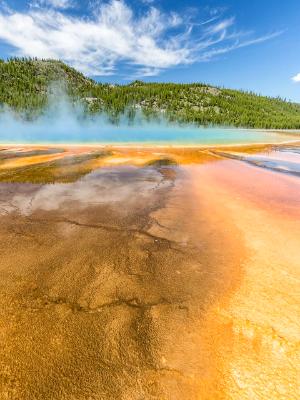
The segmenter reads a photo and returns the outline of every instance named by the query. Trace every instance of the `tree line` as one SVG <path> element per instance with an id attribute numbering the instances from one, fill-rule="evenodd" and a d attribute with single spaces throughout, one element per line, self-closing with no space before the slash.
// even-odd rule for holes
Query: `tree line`
<path id="1" fill-rule="evenodd" d="M 72 103 L 81 103 L 87 115 L 102 113 L 108 113 L 113 121 L 117 122 L 119 117 L 126 113 L 128 118 L 134 120 L 136 113 L 141 112 L 148 118 L 159 116 L 181 123 L 193 123 L 201 125 L 215 125 L 257 128 L 280 129 L 300 129 L 300 105 L 280 98 L 272 98 L 249 92 L 213 87 L 202 83 L 183 84 L 167 83 L 145 83 L 141 81 L 135 81 L 127 85 L 116 85 L 99 83 L 89 78 L 62 62 L 55 60 L 40 60 L 36 58 L 11 58 L 5 61 L 0 59 L 0 104 L 3 109 L 7 106 L 29 118 L 33 118 L 43 112 L 47 106 L 51 95 L 55 97 L 58 88 L 64 91 Z"/>

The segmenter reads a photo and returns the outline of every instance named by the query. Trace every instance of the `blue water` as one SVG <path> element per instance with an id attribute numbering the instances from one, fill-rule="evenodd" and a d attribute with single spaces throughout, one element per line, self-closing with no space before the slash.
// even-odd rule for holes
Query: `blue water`
<path id="1" fill-rule="evenodd" d="M 55 119 L 44 119 L 36 121 L 32 123 L 16 120 L 10 117 L 4 119 L 0 119 L 0 143 L 9 143 L 13 144 L 18 143 L 30 144 L 34 143 L 47 144 L 53 144 L 66 143 L 73 144 L 77 143 L 122 144 L 126 145 L 133 144 L 181 145 L 208 145 L 227 144 L 276 143 L 286 141 L 296 140 L 298 138 L 279 133 L 261 131 L 237 129 L 215 128 L 202 128 L 189 125 L 183 126 L 173 125 L 163 122 L 148 123 L 144 122 L 138 125 L 130 126 L 126 122 L 116 126 L 108 123 L 107 120 L 99 119 L 86 122 L 79 122 L 77 119 L 68 116 Z"/>

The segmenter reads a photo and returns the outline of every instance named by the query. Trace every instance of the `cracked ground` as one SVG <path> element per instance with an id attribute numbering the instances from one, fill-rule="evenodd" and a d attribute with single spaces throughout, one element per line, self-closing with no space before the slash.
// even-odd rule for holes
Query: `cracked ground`
<path id="1" fill-rule="evenodd" d="M 296 179 L 241 165 L 240 161 L 223 159 L 219 156 L 212 162 L 189 166 L 161 162 L 140 166 L 127 165 L 107 166 L 95 169 L 85 166 L 89 159 L 84 156 L 84 173 L 67 182 L 62 181 L 44 184 L 39 181 L 20 183 L 23 168 L 13 170 L 14 181 L 10 183 L 4 169 L 5 183 L 0 183 L 0 399 L 27 400 L 152 400 L 292 399 L 297 399 L 297 364 L 300 360 L 294 273 L 299 253 L 298 201 L 300 190 Z M 288 241 L 286 252 L 280 252 L 278 238 L 284 234 Z M 26 168 L 26 177 L 31 176 L 34 166 Z M 38 164 L 38 171 L 45 171 L 43 164 Z M 270 207 L 261 204 L 267 199 Z"/>
<path id="2" fill-rule="evenodd" d="M 164 225 L 156 219 L 155 212 L 167 209 L 167 202 L 174 201 L 175 193 L 176 168 L 172 170 L 171 178 L 165 178 L 167 168 L 147 168 L 119 167 L 97 171 L 75 183 L 53 185 L 1 184 L 1 303 L 7 305 L 1 310 L 5 339 L 0 360 L 4 369 L 2 398 L 35 399 L 103 399 L 178 398 L 195 396 L 195 389 L 191 383 L 199 373 L 199 362 L 187 344 L 186 356 L 181 357 L 182 343 L 193 339 L 189 330 L 204 311 L 206 303 L 199 300 L 211 291 L 209 278 L 201 273 L 202 258 L 200 250 L 191 243 L 182 242 L 182 238 L 173 239 L 170 233 L 176 220 L 176 213 L 167 211 L 174 220 Z M 199 282 L 207 287 L 202 294 L 198 293 Z M 166 353 L 171 352 L 169 362 Z"/>

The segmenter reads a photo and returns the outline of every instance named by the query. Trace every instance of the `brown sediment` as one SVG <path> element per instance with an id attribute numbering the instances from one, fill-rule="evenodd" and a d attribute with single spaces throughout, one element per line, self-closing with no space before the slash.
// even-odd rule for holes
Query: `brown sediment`
<path id="1" fill-rule="evenodd" d="M 111 153 L 103 150 L 104 151 L 76 152 L 72 152 L 68 151 L 56 153 L 49 155 L 24 157 L 20 156 L 18 158 L 6 159 L 0 165 L 0 181 L 5 182 L 14 182 L 47 183 L 51 183 L 58 182 L 63 183 L 72 182 L 89 173 L 101 165 L 100 159 L 105 158 L 111 155 Z"/>
<path id="2" fill-rule="evenodd" d="M 8 151 L 2 159 L 0 151 L 0 182 L 21 182 L 37 183 L 74 182 L 83 176 L 100 167 L 124 165 L 147 166 L 158 166 L 158 164 L 177 164 L 205 163 L 215 160 L 217 156 L 208 150 L 200 148 L 141 148 L 137 149 L 105 146 L 101 148 L 85 147 L 71 147 L 65 148 L 63 152 L 59 149 L 55 151 L 55 149 L 48 154 L 29 156 L 28 151 L 42 151 L 47 152 L 47 148 L 28 147 L 26 153 L 22 147 L 18 152 L 10 148 L 10 158 Z"/>
<path id="3" fill-rule="evenodd" d="M 2 162 L 0 166 L 0 169 L 4 170 L 7 169 L 18 168 L 31 165 L 40 164 L 42 163 L 60 159 L 66 156 L 65 155 L 65 154 L 58 152 L 59 153 L 55 154 L 33 155 L 29 156 L 26 154 L 22 155 L 20 154 L 19 153 L 17 157 L 8 158 L 8 157 L 3 161 Z"/>
<path id="4" fill-rule="evenodd" d="M 83 167 L 72 178 L 71 183 L 44 184 L 1 183 L 0 188 L 0 337 L 0 399 L 123 399 L 188 399 L 298 399 L 297 370 L 299 363 L 299 301 L 297 297 L 299 254 L 299 184 L 297 178 L 256 168 L 235 160 L 227 160 L 204 149 L 109 149 L 105 157 L 80 160 L 79 165 L 88 161 L 91 173 L 85 176 Z"/>
<path id="5" fill-rule="evenodd" d="M 101 205 L 90 205 L 82 209 L 69 188 L 71 202 L 69 206 L 62 204 L 49 210 L 39 199 L 39 190 L 35 187 L 9 186 L 2 197 L 5 212 L 1 219 L 2 255 L 1 267 L 3 304 L 7 305 L 2 316 L 5 345 L 1 353 L 6 372 L 3 393 L 20 398 L 85 398 L 90 395 L 113 399 L 124 398 L 198 398 L 198 392 L 219 393 L 216 389 L 219 377 L 208 347 L 201 348 L 206 337 L 200 330 L 206 310 L 220 291 L 224 291 L 229 283 L 221 275 L 221 268 L 216 268 L 219 256 L 232 260 L 235 254 L 212 253 L 206 236 L 212 233 L 205 228 L 201 234 L 203 241 L 200 248 L 190 232 L 198 225 L 178 227 L 188 221 L 186 211 L 176 204 L 180 189 L 173 189 L 175 176 L 168 171 L 127 169 L 105 170 L 99 194 L 112 193 L 115 185 L 130 192 L 122 200 L 122 208 L 117 194 L 115 206 L 108 202 Z M 170 233 L 156 232 L 155 227 L 162 227 L 158 213 L 163 208 L 173 221 L 179 224 L 177 228 L 169 224 Z M 49 199 L 52 188 L 48 192 L 44 198 Z M 227 241 L 220 233 L 218 240 Z M 172 237 L 179 228 L 178 237 Z M 12 260 L 11 253 L 13 247 L 15 253 Z M 21 208 L 27 201 L 29 206 Z"/>

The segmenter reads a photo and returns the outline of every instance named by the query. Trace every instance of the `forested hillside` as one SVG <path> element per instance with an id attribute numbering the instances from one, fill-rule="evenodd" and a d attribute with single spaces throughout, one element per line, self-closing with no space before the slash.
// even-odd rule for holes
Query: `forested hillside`
<path id="1" fill-rule="evenodd" d="M 300 129 L 300 104 L 293 103 L 277 98 L 271 98 L 240 91 L 214 87 L 199 83 L 185 84 L 163 83 L 147 83 L 136 81 L 128 85 L 120 85 L 102 84 L 86 77 L 74 69 L 59 61 L 53 60 L 21 59 L 14 58 L 7 61 L 0 60 L 0 103 L 2 107 L 6 105 L 28 117 L 33 117 L 43 112 L 48 103 L 49 95 L 55 93 L 59 87 L 66 91 L 72 102 L 79 102 L 83 105 L 87 113 L 107 112 L 115 122 L 123 112 L 133 119 L 138 109 L 147 116 L 158 114 L 163 115 L 168 119 L 180 122 L 190 122 L 203 125 L 221 125 L 260 128 L 293 129 Z"/>

